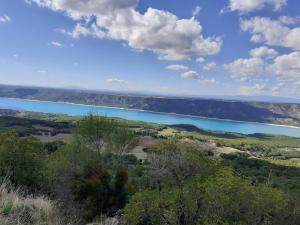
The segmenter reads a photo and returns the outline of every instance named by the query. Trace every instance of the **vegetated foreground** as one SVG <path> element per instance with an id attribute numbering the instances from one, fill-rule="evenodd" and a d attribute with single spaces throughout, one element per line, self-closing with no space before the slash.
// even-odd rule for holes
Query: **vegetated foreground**
<path id="1" fill-rule="evenodd" d="M 200 116 L 210 118 L 227 119 L 252 122 L 269 123 L 296 126 L 300 127 L 300 104 L 284 103 L 249 102 L 222 100 L 191 98 L 178 98 L 166 97 L 144 96 L 119 94 L 82 91 L 78 90 L 71 90 L 57 89 L 8 86 L 0 85 L 0 97 L 17 98 L 58 102 L 56 101 L 76 103 L 103 106 L 107 106 L 146 110 L 167 113 L 174 113 L 186 115 Z"/>
<path id="2" fill-rule="evenodd" d="M 80 118 L 9 111 L 1 111 L 0 124 L 0 224 L 7 225 L 23 224 L 46 225 L 77 225 L 90 223 L 112 225 L 218 225 L 223 224 L 254 225 L 300 225 L 300 160 L 300 139 L 280 136 L 230 134 L 204 131 L 192 126 L 178 125 L 172 127 L 93 116 Z"/>

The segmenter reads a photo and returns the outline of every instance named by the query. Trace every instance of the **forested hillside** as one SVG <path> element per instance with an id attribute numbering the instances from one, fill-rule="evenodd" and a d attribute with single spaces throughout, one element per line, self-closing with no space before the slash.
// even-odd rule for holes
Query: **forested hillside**
<path id="1" fill-rule="evenodd" d="M 71 90 L 40 88 L 19 87 L 11 86 L 0 86 L 0 97 L 18 98 L 39 100 L 52 101 L 57 101 L 105 106 L 122 107 L 124 108 L 139 109 L 159 112 L 183 114 L 186 115 L 200 116 L 212 118 L 238 120 L 242 121 L 259 122 L 280 124 L 285 125 L 300 126 L 300 104 L 284 103 L 245 102 L 237 101 L 191 98 L 179 98 L 131 95 L 82 91 L 78 90 Z"/>
<path id="2" fill-rule="evenodd" d="M 224 224 L 255 225 L 298 225 L 300 217 L 300 184 L 299 180 L 300 172 L 299 165 L 288 165 L 289 162 L 299 162 L 300 154 L 298 147 L 300 139 L 291 137 L 262 135 L 258 136 L 218 133 L 199 130 L 189 131 L 192 127 L 177 126 L 179 130 L 165 126 L 120 120 L 103 117 L 91 116 L 80 118 L 43 115 L 33 118 L 29 117 L 2 116 L 0 122 L 0 225 L 85 225 L 89 224 L 102 225 L 219 225 Z M 54 140 L 62 133 L 67 133 L 71 137 L 60 141 Z"/>

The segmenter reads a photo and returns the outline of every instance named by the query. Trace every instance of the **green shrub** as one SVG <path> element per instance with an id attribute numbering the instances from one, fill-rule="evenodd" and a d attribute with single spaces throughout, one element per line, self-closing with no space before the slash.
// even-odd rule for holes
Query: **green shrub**
<path id="1" fill-rule="evenodd" d="M 0 176 L 4 176 L 8 175 L 12 183 L 16 185 L 22 185 L 33 189 L 39 187 L 43 179 L 42 175 L 42 171 L 44 167 L 46 152 L 43 147 L 42 143 L 36 139 L 32 138 L 18 138 L 14 133 L 9 133 L 0 135 Z"/>

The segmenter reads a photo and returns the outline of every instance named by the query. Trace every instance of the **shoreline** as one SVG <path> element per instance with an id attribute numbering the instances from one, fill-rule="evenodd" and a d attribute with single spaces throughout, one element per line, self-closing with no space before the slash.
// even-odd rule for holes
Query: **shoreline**
<path id="1" fill-rule="evenodd" d="M 101 108 L 114 109 L 124 110 L 129 111 L 133 111 L 149 113 L 157 114 L 162 115 L 171 115 L 179 117 L 186 117 L 202 119 L 211 120 L 221 121 L 228 122 L 241 123 L 256 124 L 274 126 L 287 128 L 296 129 L 300 129 L 300 126 L 285 125 L 279 124 L 265 123 L 249 121 L 244 121 L 228 119 L 224 119 L 208 117 L 191 115 L 174 113 L 160 112 L 148 110 L 139 109 L 127 108 L 108 106 L 94 105 L 68 102 L 58 101 L 39 100 L 35 99 L 15 98 L 7 97 L 0 97 L 0 99 L 8 99 L 17 100 L 37 102 L 46 103 L 54 103 L 71 105 L 80 106 Z"/>

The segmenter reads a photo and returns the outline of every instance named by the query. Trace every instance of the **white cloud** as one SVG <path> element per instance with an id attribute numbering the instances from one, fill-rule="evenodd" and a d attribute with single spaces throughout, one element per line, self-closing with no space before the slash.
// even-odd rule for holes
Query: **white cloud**
<path id="1" fill-rule="evenodd" d="M 252 35 L 251 40 L 256 43 L 264 43 L 268 45 L 279 46 L 290 48 L 296 50 L 300 50 L 300 38 L 299 40 L 300 32 L 300 27 L 292 28 L 286 25 L 286 20 L 284 24 L 281 20 L 273 20 L 269 18 L 261 17 L 255 17 L 248 20 L 241 20 L 241 24 L 240 24 L 242 31 L 248 31 Z"/>
<path id="2" fill-rule="evenodd" d="M 203 67 L 203 69 L 208 71 L 209 70 L 213 69 L 217 67 L 217 64 L 214 62 L 210 62 L 206 63 Z"/>
<path id="3" fill-rule="evenodd" d="M 74 38 L 78 38 L 82 36 L 84 37 L 88 36 L 92 36 L 98 38 L 103 38 L 107 35 L 102 30 L 98 29 L 98 27 L 94 24 L 92 24 L 88 29 L 85 25 L 81 24 L 77 23 L 72 31 L 67 31 L 64 29 L 60 29 L 61 32 L 67 34 L 72 37 Z"/>
<path id="4" fill-rule="evenodd" d="M 196 60 L 197 63 L 201 64 L 201 63 L 205 62 L 205 59 L 202 57 L 198 57 Z"/>
<path id="5" fill-rule="evenodd" d="M 119 10 L 123 10 L 135 8 L 139 0 L 82 0 L 76 0 L 78 1 L 70 0 L 27 0 L 28 2 L 32 2 L 36 3 L 39 7 L 46 7 L 51 9 L 55 11 L 59 11 L 63 12 L 64 11 L 68 13 L 68 15 L 74 19 L 79 19 L 83 17 L 87 17 L 100 14 L 113 13 Z"/>
<path id="6" fill-rule="evenodd" d="M 130 83 L 127 81 L 115 78 L 110 78 L 105 80 L 106 83 L 117 84 L 126 84 Z"/>
<path id="7" fill-rule="evenodd" d="M 280 23 L 287 25 L 294 25 L 300 22 L 300 18 L 299 16 L 297 17 L 284 16 L 280 16 L 278 20 L 280 21 Z"/>
<path id="8" fill-rule="evenodd" d="M 192 14 L 194 17 L 198 15 L 200 13 L 201 9 L 201 7 L 200 6 L 196 6 L 192 13 Z"/>
<path id="9" fill-rule="evenodd" d="M 181 75 L 182 78 L 189 79 L 189 78 L 192 79 L 199 79 L 200 78 L 199 74 L 195 71 L 191 71 L 193 70 L 189 71 L 188 71 L 182 74 Z"/>
<path id="10" fill-rule="evenodd" d="M 287 4 L 287 0 L 230 0 L 228 8 L 232 11 L 238 11 L 241 13 L 248 13 L 250 12 L 259 10 L 270 7 L 274 9 L 273 10 L 277 11 Z"/>
<path id="11" fill-rule="evenodd" d="M 247 79 L 248 77 L 255 76 L 263 75 L 265 71 L 265 61 L 260 58 L 255 58 L 243 59 L 242 58 L 235 60 L 233 63 L 225 65 L 225 69 L 229 71 L 232 76 L 232 77 L 242 79 Z"/>
<path id="12" fill-rule="evenodd" d="M 215 84 L 216 82 L 216 80 L 214 79 L 203 79 L 198 81 L 202 84 L 207 84 L 207 85 L 211 84 Z"/>
<path id="13" fill-rule="evenodd" d="M 268 69 L 270 73 L 274 73 L 273 74 L 285 77 L 290 77 L 295 78 L 300 81 L 300 52 L 292 52 L 292 53 L 279 56 L 276 59 L 275 57 L 274 63 L 270 65 Z"/>
<path id="14" fill-rule="evenodd" d="M 271 59 L 276 57 L 277 55 L 278 57 L 278 52 L 276 50 L 269 48 L 265 46 L 261 46 L 263 47 L 260 47 L 253 49 L 250 51 L 250 55 L 255 58 L 266 58 Z"/>
<path id="15" fill-rule="evenodd" d="M 261 93 L 266 90 L 266 85 L 264 84 L 257 84 L 253 86 L 244 86 L 240 87 L 240 94 L 243 95 L 257 95 Z"/>
<path id="16" fill-rule="evenodd" d="M 246 81 L 265 82 L 273 81 L 276 83 L 272 91 L 275 93 L 284 86 L 288 86 L 290 90 L 294 90 L 300 81 L 300 51 L 296 51 L 291 53 L 278 56 L 270 61 L 266 61 L 262 58 L 238 59 L 232 63 L 224 66 L 230 73 L 232 78 L 237 79 L 241 81 Z M 245 90 L 249 90 L 246 87 Z"/>
<path id="17" fill-rule="evenodd" d="M 53 40 L 50 44 L 50 45 L 55 47 L 59 47 L 59 48 L 63 46 L 60 42 L 54 41 Z"/>
<path id="18" fill-rule="evenodd" d="M 178 65 L 174 64 L 176 65 L 169 65 L 165 68 L 169 70 L 180 71 L 185 71 L 189 69 L 187 66 L 182 65 Z"/>
<path id="19" fill-rule="evenodd" d="M 9 16 L 5 15 L 1 16 L 0 17 L 0 22 L 2 23 L 6 23 L 11 21 L 11 18 Z"/>
<path id="20" fill-rule="evenodd" d="M 75 20 L 83 20 L 87 23 L 75 26 L 73 32 L 68 32 L 74 37 L 91 35 L 100 38 L 105 38 L 124 41 L 128 43 L 128 46 L 140 51 L 148 50 L 158 54 L 159 58 L 165 60 L 184 60 L 189 59 L 194 56 L 216 55 L 220 50 L 222 43 L 221 39 L 211 37 L 205 38 L 202 34 L 202 26 L 195 18 L 185 19 L 180 19 L 170 12 L 148 8 L 144 14 L 140 13 L 135 9 L 140 0 L 80 0 L 76 1 L 70 0 L 30 0 L 40 6 L 49 8 L 55 11 L 64 12 Z"/>

